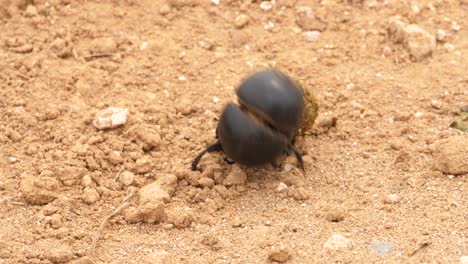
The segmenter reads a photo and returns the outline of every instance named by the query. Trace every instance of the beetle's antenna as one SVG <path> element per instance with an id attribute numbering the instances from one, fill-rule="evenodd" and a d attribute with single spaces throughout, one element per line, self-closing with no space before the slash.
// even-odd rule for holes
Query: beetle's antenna
<path id="1" fill-rule="evenodd" d="M 303 172 L 304 174 L 305 172 L 304 163 L 302 158 L 300 154 L 296 148 L 295 149 L 294 145 L 290 144 L 289 148 L 292 150 L 295 155 L 300 167 Z"/>
<path id="2" fill-rule="evenodd" d="M 216 141 L 216 142 L 210 145 L 198 154 L 196 158 L 194 160 L 191 166 L 192 171 L 195 171 L 199 162 L 203 156 L 207 153 L 217 151 L 221 151 L 222 149 L 221 145 L 219 141 Z"/>

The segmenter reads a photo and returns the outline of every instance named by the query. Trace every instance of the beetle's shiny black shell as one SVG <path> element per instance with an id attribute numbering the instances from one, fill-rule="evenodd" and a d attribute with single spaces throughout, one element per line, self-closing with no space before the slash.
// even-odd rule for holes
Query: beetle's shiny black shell
<path id="1" fill-rule="evenodd" d="M 287 147 L 289 142 L 286 136 L 280 134 L 261 124 L 257 123 L 235 105 L 229 102 L 221 115 L 218 125 L 217 132 L 218 139 L 226 156 L 240 164 L 251 166 L 261 165 L 275 161 L 283 152 Z"/>
<path id="2" fill-rule="evenodd" d="M 263 117 L 267 119 L 271 124 L 275 128 L 284 135 L 291 139 L 300 125 L 301 119 L 303 115 L 305 107 L 304 98 L 304 92 L 300 86 L 293 80 L 286 75 L 279 71 L 270 69 L 257 72 L 246 78 L 237 89 L 237 93 L 240 103 L 247 107 L 248 109 L 261 112 Z"/>

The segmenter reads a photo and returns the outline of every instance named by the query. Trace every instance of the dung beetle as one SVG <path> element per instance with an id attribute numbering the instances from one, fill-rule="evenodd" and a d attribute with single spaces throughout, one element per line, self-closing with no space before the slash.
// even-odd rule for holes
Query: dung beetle
<path id="1" fill-rule="evenodd" d="M 225 160 L 231 164 L 235 162 L 248 166 L 258 166 L 266 164 L 276 164 L 277 159 L 284 154 L 294 153 L 300 167 L 304 172 L 304 164 L 301 156 L 294 146 L 294 140 L 304 118 L 305 106 L 303 89 L 287 75 L 276 69 L 266 69 L 254 73 L 247 77 L 236 89 L 239 105 L 229 102 L 223 110 L 216 129 L 216 141 L 207 147 L 197 155 L 192 164 L 192 170 L 196 170 L 198 164 L 201 158 L 208 152 L 223 151 L 226 156 Z"/>

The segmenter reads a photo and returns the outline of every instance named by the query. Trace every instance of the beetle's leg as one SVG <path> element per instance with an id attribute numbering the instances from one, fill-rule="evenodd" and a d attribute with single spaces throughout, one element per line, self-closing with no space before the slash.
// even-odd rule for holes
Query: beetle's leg
<path id="1" fill-rule="evenodd" d="M 294 145 L 291 144 L 289 147 L 291 151 L 292 150 L 295 155 L 301 169 L 301 170 L 305 173 L 304 163 L 302 158 L 300 154 L 294 146 Z"/>
<path id="2" fill-rule="evenodd" d="M 199 162 L 204 155 L 208 152 L 221 151 L 222 149 L 221 145 L 219 141 L 216 141 L 216 142 L 208 146 L 207 148 L 200 152 L 194 160 L 191 166 L 192 171 L 196 170 L 196 168 Z"/>
<path id="3" fill-rule="evenodd" d="M 235 161 L 226 156 L 224 159 L 224 161 L 231 165 L 235 163 Z"/>

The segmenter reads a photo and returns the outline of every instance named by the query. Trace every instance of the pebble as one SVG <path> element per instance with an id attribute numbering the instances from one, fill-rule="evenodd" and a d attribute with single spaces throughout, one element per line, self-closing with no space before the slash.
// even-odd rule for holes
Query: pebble
<path id="1" fill-rule="evenodd" d="M 171 6 L 167 4 L 164 4 L 160 7 L 159 12 L 161 15 L 165 15 L 171 12 Z"/>
<path id="2" fill-rule="evenodd" d="M 272 9 L 273 7 L 273 3 L 270 1 L 262 1 L 260 4 L 260 9 L 265 10 L 263 11 L 268 11 Z"/>
<path id="3" fill-rule="evenodd" d="M 246 174 L 238 165 L 234 164 L 231 168 L 230 172 L 224 180 L 222 184 L 226 186 L 240 185 L 244 185 L 245 184 L 247 180 L 247 176 Z"/>
<path id="4" fill-rule="evenodd" d="M 170 195 L 172 195 L 175 191 L 176 186 L 177 188 L 177 183 L 178 179 L 177 176 L 176 176 L 172 174 L 163 174 L 165 175 L 161 175 L 156 181 L 156 183 L 160 185 L 162 189 Z"/>
<path id="5" fill-rule="evenodd" d="M 126 186 L 129 186 L 133 184 L 135 175 L 132 172 L 128 171 L 123 171 L 119 176 L 119 182 Z"/>
<path id="6" fill-rule="evenodd" d="M 348 249 L 352 249 L 352 242 L 350 239 L 346 238 L 341 235 L 337 234 L 333 234 L 326 242 L 324 245 L 324 248 L 331 250 L 337 250 Z"/>
<path id="7" fill-rule="evenodd" d="M 420 118 L 425 114 L 421 112 L 417 112 L 413 115 L 417 118 Z"/>
<path id="8" fill-rule="evenodd" d="M 437 41 L 442 42 L 445 40 L 446 40 L 447 36 L 446 30 L 445 32 L 443 29 L 438 29 L 436 33 L 436 37 Z"/>
<path id="9" fill-rule="evenodd" d="M 332 222 L 340 222 L 344 220 L 345 218 L 345 212 L 341 210 L 332 210 L 327 213 L 325 218 L 329 221 Z"/>
<path id="10" fill-rule="evenodd" d="M 167 222 L 174 225 L 177 228 L 185 228 L 190 227 L 190 226 L 194 219 L 194 216 L 192 211 L 193 210 L 188 207 L 173 207 L 166 210 L 167 214 Z"/>
<path id="11" fill-rule="evenodd" d="M 415 24 L 411 24 L 406 26 L 404 30 L 405 34 L 405 45 L 409 51 L 412 56 L 418 61 L 432 54 L 436 47 L 436 40 L 435 36 L 427 32 L 427 31 Z"/>
<path id="12" fill-rule="evenodd" d="M 460 263 L 463 264 L 468 264 L 468 255 L 466 256 L 464 256 L 460 257 Z"/>
<path id="13" fill-rule="evenodd" d="M 97 190 L 93 188 L 89 187 L 86 187 L 83 191 L 82 195 L 82 199 L 85 203 L 89 204 L 93 204 L 98 201 L 100 200 L 100 196 Z"/>
<path id="14" fill-rule="evenodd" d="M 125 124 L 127 122 L 128 116 L 128 109 L 124 108 L 111 107 L 97 113 L 96 117 L 93 123 L 93 124 L 97 129 L 101 130 L 108 129 L 112 129 Z"/>
<path id="15" fill-rule="evenodd" d="M 285 164 L 283 170 L 285 172 L 289 172 L 293 169 L 292 165 L 288 164 Z"/>
<path id="16" fill-rule="evenodd" d="M 158 250 L 156 251 L 151 253 L 147 255 L 144 259 L 143 263 L 146 264 L 174 264 L 175 262 L 171 254 L 164 250 Z"/>
<path id="17" fill-rule="evenodd" d="M 213 103 L 217 104 L 220 100 L 218 97 L 213 97 Z"/>
<path id="18" fill-rule="evenodd" d="M 198 184 L 203 187 L 213 188 L 213 187 L 215 184 L 214 180 L 210 178 L 206 177 L 203 177 L 198 180 Z"/>
<path id="19" fill-rule="evenodd" d="M 163 189 L 159 183 L 158 182 L 154 182 L 152 183 L 147 185 L 143 187 L 139 190 L 139 202 L 140 204 L 144 204 L 148 202 L 152 202 L 156 203 L 161 201 L 167 204 L 170 200 L 170 195 L 165 191 Z"/>
<path id="20" fill-rule="evenodd" d="M 246 14 L 240 14 L 242 15 L 238 15 L 234 20 L 234 26 L 239 29 L 243 28 L 244 27 L 248 24 L 250 20 L 249 16 L 245 15 Z"/>
<path id="21" fill-rule="evenodd" d="M 468 104 L 467 104 L 460 106 L 460 111 L 463 112 L 468 112 Z"/>
<path id="22" fill-rule="evenodd" d="M 98 38 L 93 40 L 90 45 L 89 52 L 93 54 L 111 54 L 117 51 L 117 45 L 116 41 L 112 38 L 108 37 L 104 37 L 102 38 Z"/>
<path id="23" fill-rule="evenodd" d="M 445 174 L 459 175 L 468 173 L 468 160 L 466 157 L 466 153 L 468 153 L 468 134 L 464 134 L 450 137 L 450 138 L 440 141 L 436 146 L 433 154 L 434 160 L 434 164 L 433 165 L 435 169 Z"/>
<path id="24" fill-rule="evenodd" d="M 220 0 L 211 0 L 211 2 L 215 5 L 219 5 L 220 4 Z"/>
<path id="25" fill-rule="evenodd" d="M 26 8 L 25 12 L 25 16 L 28 17 L 33 17 L 37 15 L 38 13 L 37 8 L 33 5 L 28 5 Z"/>
<path id="26" fill-rule="evenodd" d="M 325 129 L 329 129 L 336 126 L 338 118 L 333 116 L 324 116 L 326 117 L 321 117 L 319 121 L 318 122 L 318 126 Z"/>
<path id="27" fill-rule="evenodd" d="M 385 204 L 394 204 L 398 202 L 399 200 L 399 198 L 397 194 L 389 194 L 385 196 L 384 201 Z"/>
<path id="28" fill-rule="evenodd" d="M 376 251 L 378 255 L 383 256 L 387 256 L 390 252 L 395 246 L 395 244 L 391 242 L 373 242 L 369 245 Z"/>
<path id="29" fill-rule="evenodd" d="M 283 263 L 287 261 L 291 258 L 291 256 L 287 249 L 282 247 L 283 248 L 274 248 L 270 251 L 268 255 L 268 259 L 271 261 L 282 263 Z"/>
<path id="30" fill-rule="evenodd" d="M 166 214 L 163 202 L 149 202 L 139 206 L 137 209 L 132 209 L 126 212 L 126 220 L 131 223 L 142 222 L 146 223 L 151 224 L 159 223 L 165 219 Z"/>
<path id="31" fill-rule="evenodd" d="M 436 100 L 431 100 L 431 106 L 435 109 L 441 109 L 442 107 L 442 103 L 440 101 Z"/>
<path id="32" fill-rule="evenodd" d="M 93 183 L 93 181 L 90 175 L 86 174 L 81 180 L 81 185 L 85 187 L 91 186 Z"/>
<path id="33" fill-rule="evenodd" d="M 144 156 L 140 158 L 135 162 L 134 171 L 139 174 L 144 174 L 149 172 L 153 169 L 154 165 L 154 163 L 151 158 L 152 157 L 146 156 Z"/>
<path id="34" fill-rule="evenodd" d="M 308 6 L 301 6 L 296 9 L 295 23 L 303 30 L 306 31 L 323 31 L 326 29 L 327 25 L 326 23 L 316 18 L 314 14 L 313 13 L 312 8 Z"/>
<path id="35" fill-rule="evenodd" d="M 276 189 L 276 191 L 281 192 L 288 189 L 288 187 L 284 182 L 280 182 Z"/>
<path id="36" fill-rule="evenodd" d="M 51 202 L 57 198 L 55 190 L 57 189 L 59 184 L 57 179 L 53 177 L 45 177 L 37 176 L 39 177 L 29 176 L 25 176 L 21 181 L 19 190 L 23 199 L 24 199 L 26 203 L 33 205 L 43 205 L 47 204 Z"/>
<path id="37" fill-rule="evenodd" d="M 312 42 L 317 41 L 320 37 L 321 33 L 318 31 L 307 31 L 303 33 L 304 37 L 307 41 Z"/>

